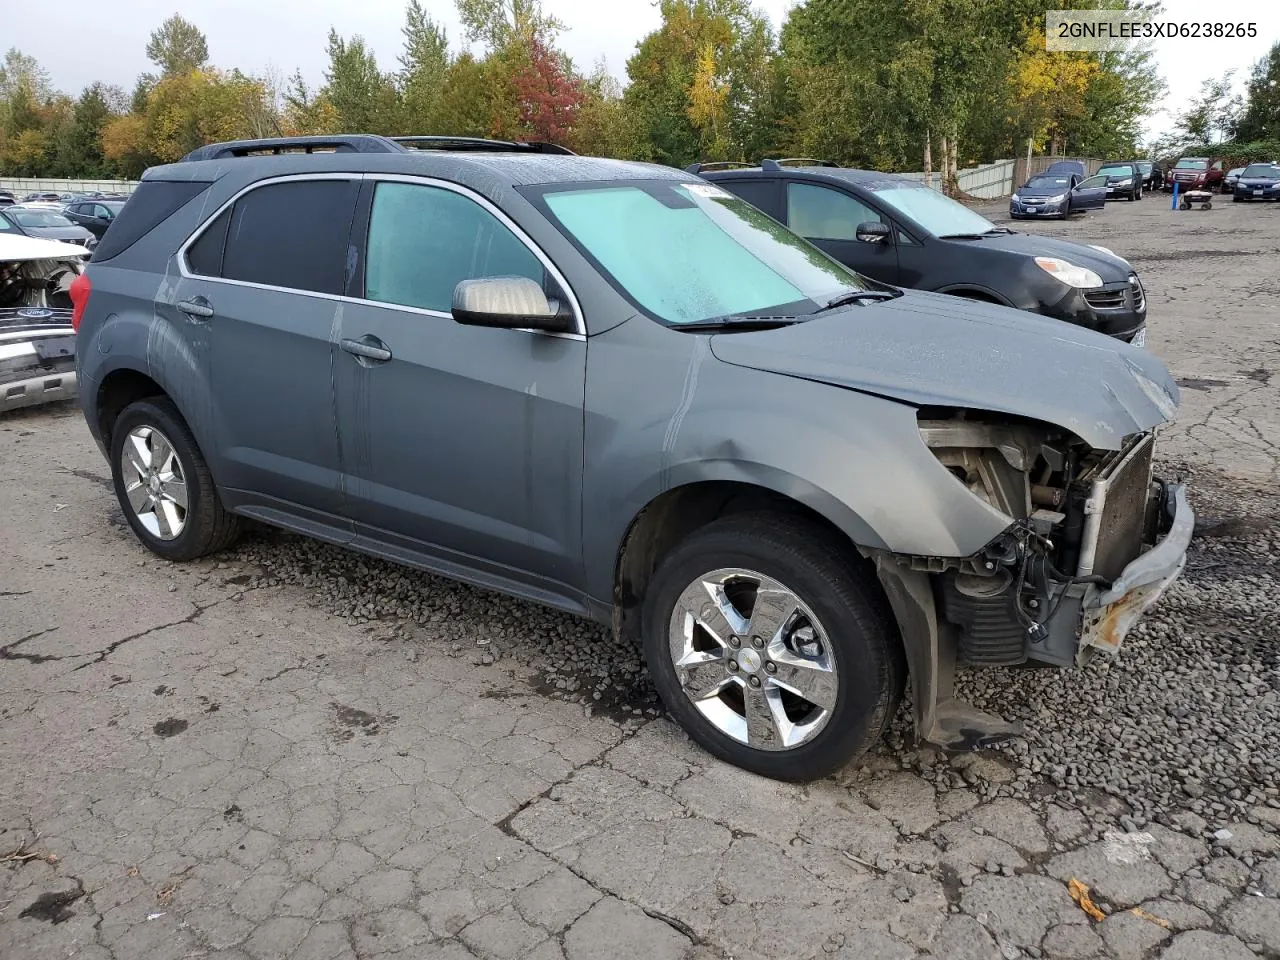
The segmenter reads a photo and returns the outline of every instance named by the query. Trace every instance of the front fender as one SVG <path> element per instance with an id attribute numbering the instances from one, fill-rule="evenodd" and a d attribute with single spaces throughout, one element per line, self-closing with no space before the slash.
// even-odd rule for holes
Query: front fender
<path id="1" fill-rule="evenodd" d="M 862 548 L 931 556 L 968 556 L 1006 528 L 1010 519 L 970 493 L 932 455 L 920 435 L 913 406 L 839 387 L 720 362 L 711 354 L 705 337 L 673 333 L 641 320 L 688 349 L 679 365 L 667 362 L 674 350 L 654 351 L 652 369 L 636 362 L 648 352 L 625 344 L 631 324 L 592 340 L 588 363 L 584 520 L 584 551 L 590 596 L 610 598 L 617 555 L 634 519 L 659 496 L 678 487 L 712 480 L 751 484 L 801 502 L 831 522 Z M 643 390 L 621 390 L 618 386 L 638 379 L 646 385 Z"/>

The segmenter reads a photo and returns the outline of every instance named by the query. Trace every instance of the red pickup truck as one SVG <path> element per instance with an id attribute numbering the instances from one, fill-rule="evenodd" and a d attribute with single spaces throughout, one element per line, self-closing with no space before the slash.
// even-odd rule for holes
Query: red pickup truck
<path id="1" fill-rule="evenodd" d="M 1178 160 L 1165 182 L 1164 191 L 1171 191 L 1176 181 L 1181 192 L 1189 189 L 1217 191 L 1224 179 L 1223 160 L 1201 157 L 1183 157 Z"/>

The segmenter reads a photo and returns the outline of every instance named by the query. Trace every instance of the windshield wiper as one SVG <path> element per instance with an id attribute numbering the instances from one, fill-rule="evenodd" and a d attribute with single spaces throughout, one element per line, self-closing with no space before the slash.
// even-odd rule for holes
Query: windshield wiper
<path id="1" fill-rule="evenodd" d="M 902 290 L 858 290 L 844 293 L 833 298 L 815 312 L 819 312 L 858 302 L 869 301 L 877 302 L 891 300 L 902 296 Z"/>
<path id="2" fill-rule="evenodd" d="M 678 330 L 696 330 L 701 332 L 714 331 L 744 331 L 770 329 L 800 322 L 797 317 L 761 316 L 737 316 L 732 315 L 672 324 L 672 328 Z"/>
<path id="3" fill-rule="evenodd" d="M 980 233 L 973 232 L 969 233 L 959 233 L 943 235 L 939 235 L 939 239 L 952 239 L 973 240 L 982 239 L 991 235 L 1012 233 L 1012 231 L 1006 228 L 996 227 Z"/>

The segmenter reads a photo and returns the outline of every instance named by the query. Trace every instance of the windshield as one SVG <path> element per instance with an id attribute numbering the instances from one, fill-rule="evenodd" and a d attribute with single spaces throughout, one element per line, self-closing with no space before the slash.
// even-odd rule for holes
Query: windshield
<path id="1" fill-rule="evenodd" d="M 1029 180 L 1026 186 L 1030 189 L 1050 189 L 1055 190 L 1060 189 L 1064 190 L 1070 187 L 1070 178 L 1061 177 L 1037 176 Z"/>
<path id="2" fill-rule="evenodd" d="M 30 209 L 22 210 L 12 209 L 8 212 L 21 226 L 34 228 L 49 227 L 57 227 L 72 226 L 71 221 L 60 214 L 52 211 Z"/>
<path id="3" fill-rule="evenodd" d="M 871 183 L 867 185 L 877 199 L 898 212 L 913 220 L 926 230 L 939 237 L 954 235 L 982 234 L 998 230 L 993 223 L 958 202 L 931 188 L 894 180 L 879 184 Z"/>
<path id="4" fill-rule="evenodd" d="M 1104 165 L 1096 172 L 1100 175 L 1113 176 L 1131 176 L 1133 172 L 1132 166 L 1128 164 L 1111 164 Z"/>
<path id="5" fill-rule="evenodd" d="M 1200 160 L 1192 160 L 1184 159 L 1178 161 L 1174 169 L 1203 170 L 1207 168 L 1207 161 L 1202 159 Z"/>
<path id="6" fill-rule="evenodd" d="M 1244 169 L 1242 176 L 1248 178 L 1261 178 L 1280 179 L 1280 168 L 1271 164 L 1253 164 Z"/>
<path id="7" fill-rule="evenodd" d="M 630 181 L 613 186 L 558 189 L 543 193 L 544 202 L 558 228 L 577 244 L 626 296 L 651 315 L 674 326 L 722 317 L 810 314 L 846 291 L 869 289 L 865 281 L 750 204 L 711 184 L 668 181 Z"/>

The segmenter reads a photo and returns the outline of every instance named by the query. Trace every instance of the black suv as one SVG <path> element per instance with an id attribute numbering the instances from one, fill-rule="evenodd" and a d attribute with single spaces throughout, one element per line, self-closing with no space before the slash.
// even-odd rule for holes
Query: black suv
<path id="1" fill-rule="evenodd" d="M 100 240 L 124 206 L 124 200 L 108 199 L 82 199 L 68 204 L 62 212 L 65 217 L 88 230 Z"/>
<path id="2" fill-rule="evenodd" d="M 748 201 L 859 273 L 882 282 L 1002 304 L 1071 322 L 1145 346 L 1146 303 L 1142 285 L 1130 264 L 1106 248 L 1016 232 L 998 226 L 967 207 L 916 181 L 885 173 L 844 168 L 814 160 L 765 160 L 758 166 L 722 163 L 693 165 L 687 169 Z"/>

